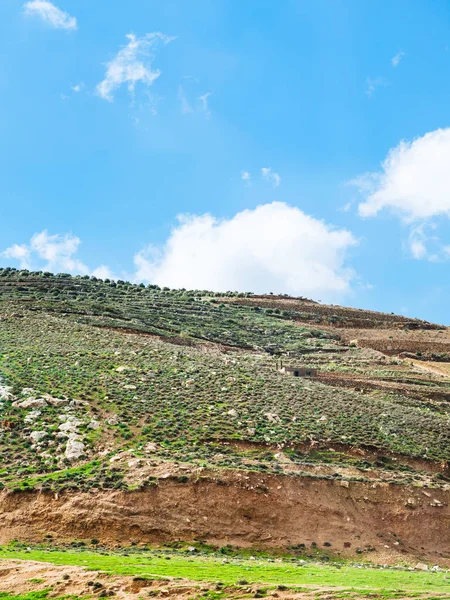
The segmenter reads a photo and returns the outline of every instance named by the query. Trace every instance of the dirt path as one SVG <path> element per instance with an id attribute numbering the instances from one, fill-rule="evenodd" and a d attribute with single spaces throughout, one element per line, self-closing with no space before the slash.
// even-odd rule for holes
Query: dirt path
<path id="1" fill-rule="evenodd" d="M 440 376 L 449 377 L 450 375 L 450 367 L 448 363 L 443 363 L 441 364 L 437 363 L 433 363 L 411 359 L 411 361 L 414 365 L 416 367 L 420 370 L 429 373 L 435 374 Z"/>
<path id="2" fill-rule="evenodd" d="M 73 566 L 58 566 L 43 562 L 15 560 L 0 560 L 0 592 L 8 592 L 16 594 L 23 594 L 50 589 L 48 598 L 61 598 L 69 595 L 80 597 L 111 597 L 130 600 L 141 600 L 144 596 L 167 597 L 178 599 L 192 600 L 201 596 L 212 597 L 217 588 L 215 584 L 194 582 L 186 580 L 152 580 L 135 577 L 118 577 Z M 252 584 L 244 586 L 225 586 L 219 589 L 224 592 L 226 598 L 236 599 L 248 596 L 253 597 L 260 586 Z M 314 592 L 296 592 L 292 590 L 273 590 L 272 596 L 284 599 L 309 600 L 318 588 L 314 585 Z M 324 600 L 333 598 L 332 591 L 327 588 L 320 588 L 324 595 L 320 596 Z M 330 591 L 330 596 L 325 592 Z"/>

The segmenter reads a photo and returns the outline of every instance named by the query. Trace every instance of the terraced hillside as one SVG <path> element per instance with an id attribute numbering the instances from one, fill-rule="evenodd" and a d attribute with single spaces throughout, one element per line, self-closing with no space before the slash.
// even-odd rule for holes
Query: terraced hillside
<path id="1" fill-rule="evenodd" d="M 450 377 L 445 370 L 450 349 L 450 336 L 448 328 L 392 315 L 321 305 L 306 299 L 166 289 L 98 279 L 3 269 L 0 273 L 0 479 L 3 487 L 0 542 L 18 536 L 40 539 L 51 529 L 57 537 L 94 537 L 82 528 L 88 521 L 97 538 L 143 540 L 200 538 L 303 548 L 321 540 L 341 552 L 393 553 L 449 559 L 448 537 L 440 533 L 450 522 L 448 506 L 450 483 Z M 284 365 L 316 367 L 319 374 L 310 378 L 294 378 L 277 371 L 281 360 Z M 294 523 L 303 523 L 303 534 L 282 520 L 297 493 L 304 495 L 291 517 Z M 93 493 L 97 499 L 96 526 L 88 517 Z M 196 506 L 203 493 L 208 495 L 207 512 Z M 392 543 L 392 534 L 408 538 L 397 544 Z M 418 523 L 426 524 L 427 533 L 422 535 Z M 111 506 L 121 507 L 112 518 Z M 153 518 L 146 513 L 151 502 Z"/>

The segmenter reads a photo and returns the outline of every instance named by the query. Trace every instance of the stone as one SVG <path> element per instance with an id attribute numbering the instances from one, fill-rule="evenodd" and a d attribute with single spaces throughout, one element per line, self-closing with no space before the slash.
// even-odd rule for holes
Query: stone
<path id="1" fill-rule="evenodd" d="M 87 428 L 93 430 L 97 430 L 99 429 L 101 425 L 100 422 L 94 419 L 88 424 Z"/>
<path id="2" fill-rule="evenodd" d="M 30 433 L 30 438 L 34 444 L 36 444 L 43 440 L 46 436 L 47 438 L 47 433 L 44 431 L 34 431 Z"/>
<path id="3" fill-rule="evenodd" d="M 85 455 L 85 445 L 81 441 L 74 439 L 69 438 L 66 446 L 65 453 L 66 458 L 71 461 L 75 461 L 81 458 Z"/>
<path id="4" fill-rule="evenodd" d="M 16 407 L 24 409 L 35 408 L 42 408 L 48 405 L 44 398 L 33 398 L 33 397 L 26 400 L 21 401 L 17 401 L 13 403 L 13 406 Z"/>
<path id="5" fill-rule="evenodd" d="M 69 416 L 65 422 L 64 422 L 58 427 L 59 431 L 66 433 L 78 433 L 78 428 L 83 422 L 79 419 L 78 418 L 73 416 Z"/>
<path id="6" fill-rule="evenodd" d="M 270 423 L 281 423 L 281 419 L 280 418 L 276 413 L 271 413 L 269 412 L 264 415 Z"/>
<path id="7" fill-rule="evenodd" d="M 66 398 L 62 399 L 58 398 L 55 398 L 49 395 L 45 395 L 44 397 L 48 404 L 49 404 L 54 407 L 59 407 L 68 405 L 70 402 L 70 400 Z"/>
<path id="8" fill-rule="evenodd" d="M 424 571 L 428 571 L 428 566 L 425 564 L 420 562 L 415 565 L 415 569 Z"/>
<path id="9" fill-rule="evenodd" d="M 40 416 L 41 412 L 40 410 L 33 410 L 25 416 L 24 421 L 27 425 L 28 424 L 33 422 Z"/>
<path id="10" fill-rule="evenodd" d="M 13 397 L 8 386 L 4 386 L 0 384 L 0 400 L 9 400 Z"/>

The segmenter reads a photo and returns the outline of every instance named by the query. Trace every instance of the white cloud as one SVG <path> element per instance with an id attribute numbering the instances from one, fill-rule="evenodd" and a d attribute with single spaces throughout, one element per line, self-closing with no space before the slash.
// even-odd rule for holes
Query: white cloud
<path id="1" fill-rule="evenodd" d="M 24 10 L 26 15 L 31 16 L 37 16 L 54 28 L 60 29 L 73 30 L 77 29 L 77 20 L 68 13 L 63 11 L 47 0 L 32 0 L 24 4 Z"/>
<path id="2" fill-rule="evenodd" d="M 391 59 L 391 63 L 394 68 L 397 67 L 400 62 L 405 55 L 406 54 L 402 51 L 400 51 Z"/>
<path id="3" fill-rule="evenodd" d="M 79 83 L 71 87 L 71 90 L 76 93 L 78 93 L 82 91 L 84 87 L 84 83 L 82 82 Z"/>
<path id="4" fill-rule="evenodd" d="M 19 267 L 22 269 L 29 269 L 30 252 L 28 247 L 25 245 L 14 244 L 8 248 L 4 251 L 0 253 L 0 256 L 4 258 L 11 259 L 19 261 Z"/>
<path id="5" fill-rule="evenodd" d="M 366 80 L 366 93 L 368 97 L 371 97 L 377 88 L 381 86 L 386 86 L 387 84 L 386 80 L 382 77 L 375 77 L 377 78 L 368 77 Z"/>
<path id="6" fill-rule="evenodd" d="M 132 34 L 127 35 L 128 42 L 115 56 L 106 66 L 105 78 L 97 85 L 96 90 L 97 94 L 102 98 L 109 101 L 113 100 L 115 91 L 120 88 L 123 84 L 127 84 L 128 90 L 133 95 L 137 83 L 141 82 L 145 87 L 150 87 L 153 83 L 161 74 L 159 70 L 152 70 L 151 66 L 155 56 L 155 49 L 159 43 L 167 44 L 175 38 L 157 32 L 147 34 L 143 37 L 139 38 Z"/>
<path id="7" fill-rule="evenodd" d="M 208 92 L 198 97 L 198 99 L 201 103 L 201 107 L 207 118 L 211 117 L 210 116 L 209 104 L 208 99 L 212 94 L 211 92 Z"/>
<path id="8" fill-rule="evenodd" d="M 407 221 L 426 219 L 441 215 L 450 216 L 450 128 L 433 131 L 411 141 L 403 141 L 396 147 L 390 150 L 381 166 L 381 171 L 364 174 L 351 182 L 357 186 L 366 199 L 359 206 L 359 214 L 363 217 L 375 217 L 382 209 L 388 209 L 398 214 Z"/>
<path id="9" fill-rule="evenodd" d="M 447 247 L 442 245 L 437 234 L 430 232 L 437 229 L 436 219 L 450 216 L 450 128 L 434 130 L 412 141 L 403 141 L 397 146 L 391 149 L 382 163 L 380 171 L 366 173 L 350 182 L 358 187 L 364 199 L 358 206 L 359 216 L 367 218 L 376 216 L 382 211 L 389 211 L 410 226 L 408 246 L 413 258 L 430 260 L 434 262 L 450 258 Z"/>
<path id="10" fill-rule="evenodd" d="M 92 275 L 98 278 L 103 279 L 116 279 L 116 277 L 112 271 L 108 266 L 102 265 L 92 271 L 91 274 Z"/>
<path id="11" fill-rule="evenodd" d="M 92 274 L 98 277 L 107 277 L 112 278 L 112 274 L 108 267 L 103 265 L 92 271 L 80 260 L 76 256 L 81 242 L 80 238 L 71 234 L 61 234 L 49 235 L 46 230 L 33 235 L 28 244 L 14 244 L 0 253 L 0 257 L 6 259 L 18 260 L 20 268 L 25 269 L 35 268 L 55 272 L 68 272 L 74 274 Z"/>
<path id="12" fill-rule="evenodd" d="M 241 179 L 246 182 L 250 182 L 251 178 L 251 174 L 247 171 L 242 171 L 241 174 Z"/>
<path id="13" fill-rule="evenodd" d="M 264 179 L 272 184 L 274 188 L 278 187 L 281 181 L 281 179 L 277 172 L 272 172 L 272 170 L 269 166 L 269 168 L 262 168 L 261 170 L 261 174 L 263 178 Z"/>
<path id="14" fill-rule="evenodd" d="M 211 289 L 219 291 L 232 290 L 263 292 L 271 291 L 333 299 L 340 297 L 349 292 L 354 272 L 345 265 L 348 249 L 357 243 L 350 231 L 335 228 L 307 215 L 297 208 L 277 202 L 238 213 L 230 219 L 219 220 L 208 214 L 200 216 L 179 216 L 177 225 L 162 248 L 150 246 L 135 255 L 134 259 L 137 270 L 135 277 L 137 281 L 147 281 L 177 288 Z"/>
<path id="15" fill-rule="evenodd" d="M 46 262 L 45 269 L 51 271 L 59 270 L 72 272 L 83 273 L 88 272 L 88 268 L 80 261 L 73 256 L 77 253 L 81 241 L 78 237 L 71 234 L 63 234 L 49 235 L 47 231 L 46 230 L 33 235 L 30 241 L 30 253 L 34 253 L 38 257 Z"/>

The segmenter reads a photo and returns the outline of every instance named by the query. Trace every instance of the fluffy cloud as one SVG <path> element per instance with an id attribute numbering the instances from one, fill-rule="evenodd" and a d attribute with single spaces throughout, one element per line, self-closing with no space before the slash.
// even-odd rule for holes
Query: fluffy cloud
<path id="1" fill-rule="evenodd" d="M 19 262 L 19 267 L 23 269 L 29 269 L 38 264 L 38 269 L 56 272 L 69 272 L 73 274 L 91 274 L 103 278 L 113 276 L 107 266 L 101 266 L 91 272 L 89 268 L 75 256 L 78 251 L 81 241 L 78 237 L 71 234 L 59 234 L 51 235 L 45 230 L 33 235 L 28 244 L 15 244 L 0 253 L 0 257 L 7 259 L 12 259 Z"/>
<path id="2" fill-rule="evenodd" d="M 365 199 L 359 206 L 359 214 L 363 217 L 374 217 L 383 209 L 390 209 L 408 221 L 431 218 L 440 215 L 450 216 L 450 127 L 431 132 L 410 142 L 404 140 L 396 147 L 390 150 L 382 165 L 381 172 L 366 173 L 352 182 L 359 188 Z"/>
<path id="3" fill-rule="evenodd" d="M 10 259 L 17 260 L 21 269 L 25 269 L 29 268 L 30 262 L 30 249 L 25 245 L 14 244 L 8 248 L 0 254 L 4 258 Z"/>
<path id="4" fill-rule="evenodd" d="M 147 247 L 135 256 L 136 280 L 147 281 L 178 288 L 210 289 L 218 291 L 231 290 L 262 292 L 270 291 L 332 299 L 348 294 L 355 273 L 345 265 L 348 249 L 358 243 L 349 231 L 336 229 L 307 215 L 297 208 L 277 202 L 238 213 L 230 219 L 219 220 L 210 215 L 178 217 L 178 225 L 173 229 L 169 238 L 162 248 Z"/>
<path id="5" fill-rule="evenodd" d="M 278 187 L 281 181 L 281 178 L 278 173 L 271 171 L 273 170 L 269 167 L 270 168 L 262 168 L 261 171 L 262 178 L 269 182 L 274 186 L 272 187 Z"/>
<path id="6" fill-rule="evenodd" d="M 128 42 L 115 56 L 106 66 L 105 78 L 97 85 L 96 90 L 97 94 L 105 100 L 112 101 L 114 96 L 114 92 L 124 84 L 126 84 L 130 93 L 133 94 L 137 83 L 140 82 L 147 87 L 150 87 L 153 83 L 161 74 L 159 70 L 152 70 L 152 63 L 155 57 L 155 51 L 158 44 L 162 43 L 165 45 L 175 38 L 157 32 L 147 34 L 143 37 L 139 38 L 132 34 L 127 35 Z"/>
<path id="7" fill-rule="evenodd" d="M 440 217 L 450 217 L 450 128 L 433 131 L 411 141 L 403 141 L 389 151 L 378 172 L 367 173 L 350 182 L 358 187 L 364 199 L 358 206 L 359 215 L 366 218 L 377 216 L 382 210 L 389 211 L 397 216 L 410 227 L 408 246 L 413 258 L 435 261 L 449 258 L 448 247 L 443 245 L 434 231 L 437 227 L 436 220 Z"/>
<path id="8" fill-rule="evenodd" d="M 69 14 L 63 11 L 47 0 L 32 0 L 24 4 L 24 10 L 26 15 L 31 16 L 37 16 L 54 28 L 60 29 L 73 30 L 77 29 L 77 20 Z"/>

